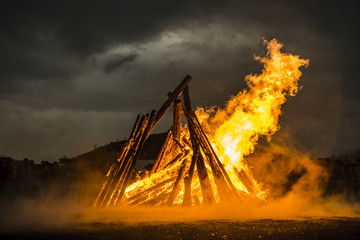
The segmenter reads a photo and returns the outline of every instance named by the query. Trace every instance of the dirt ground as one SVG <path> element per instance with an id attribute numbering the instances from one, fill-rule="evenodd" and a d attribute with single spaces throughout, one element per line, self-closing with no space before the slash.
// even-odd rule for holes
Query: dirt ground
<path id="1" fill-rule="evenodd" d="M 50 239 L 54 240 L 59 239 L 128 239 L 288 239 L 360 239 L 360 218 L 310 218 L 301 220 L 273 220 L 269 219 L 253 220 L 210 220 L 196 221 L 174 222 L 146 222 L 127 224 L 129 223 L 103 223 L 99 222 L 85 223 L 78 223 L 71 226 L 48 230 L 33 230 L 13 231 L 0 233 L 0 239 Z"/>

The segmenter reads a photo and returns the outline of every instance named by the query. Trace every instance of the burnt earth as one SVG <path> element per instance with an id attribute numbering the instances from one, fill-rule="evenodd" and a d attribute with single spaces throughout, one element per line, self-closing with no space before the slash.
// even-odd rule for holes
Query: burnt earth
<path id="1" fill-rule="evenodd" d="M 186 222 L 176 222 L 168 223 L 160 222 L 132 224 L 118 223 L 91 223 L 74 225 L 70 228 L 43 231 L 10 232 L 0 234 L 0 239 L 107 239 L 287 239 L 360 239 L 360 219 L 356 218 L 326 218 L 322 219 L 290 220 L 273 220 L 269 219 L 242 221 L 217 220 Z"/>

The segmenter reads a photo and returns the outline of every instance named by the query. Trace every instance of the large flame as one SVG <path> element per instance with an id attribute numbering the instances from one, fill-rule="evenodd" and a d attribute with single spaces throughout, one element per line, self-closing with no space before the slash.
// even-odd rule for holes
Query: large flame
<path id="1" fill-rule="evenodd" d="M 202 108 L 198 108 L 196 113 L 205 129 L 209 129 L 208 136 L 235 187 L 240 191 L 250 193 L 249 187 L 245 187 L 243 181 L 239 179 L 239 172 L 243 171 L 247 176 L 246 181 L 250 181 L 253 187 L 251 191 L 257 197 L 261 199 L 265 199 L 266 191 L 261 190 L 259 186 L 254 179 L 250 169 L 244 160 L 244 157 L 254 151 L 255 146 L 261 136 L 271 137 L 279 128 L 278 119 L 281 114 L 281 106 L 286 100 L 287 96 L 294 96 L 299 90 L 298 82 L 301 75 L 300 66 L 308 66 L 308 60 L 301 59 L 297 56 L 281 52 L 282 44 L 275 39 L 269 41 L 264 41 L 267 47 L 267 54 L 263 57 L 256 56 L 255 59 L 265 64 L 261 74 L 251 74 L 245 77 L 247 88 L 231 98 L 224 109 L 206 111 Z M 168 168 L 153 174 L 148 178 L 134 183 L 127 188 L 125 198 L 129 198 L 141 190 L 147 189 L 160 182 L 164 182 L 163 186 L 154 193 L 157 196 L 168 194 L 170 190 L 166 187 L 171 185 L 164 180 L 168 179 L 174 179 L 181 170 L 180 163 Z M 191 187 L 192 194 L 202 201 L 199 180 L 194 177 Z M 183 198 L 184 188 L 182 183 L 179 193 L 174 202 L 176 204 L 180 204 Z M 213 180 L 210 181 L 214 192 L 216 201 L 220 201 Z M 209 178 L 213 179 L 213 177 L 209 170 Z M 184 160 L 190 161 L 189 155 Z"/>
<path id="2" fill-rule="evenodd" d="M 231 98 L 224 109 L 218 109 L 212 118 L 209 113 L 213 111 L 205 111 L 200 107 L 197 112 L 203 120 L 208 120 L 209 125 L 214 129 L 215 134 L 213 140 L 218 149 L 218 153 L 228 171 L 235 166 L 238 170 L 243 169 L 251 176 L 252 175 L 247 165 L 243 160 L 244 156 L 252 153 L 259 138 L 262 135 L 269 137 L 275 133 L 279 128 L 278 120 L 281 113 L 281 106 L 286 100 L 286 96 L 294 96 L 299 90 L 298 82 L 301 75 L 300 67 L 308 65 L 309 61 L 301 59 L 297 56 L 281 52 L 282 44 L 275 39 L 269 41 L 263 40 L 267 47 L 267 53 L 265 57 L 256 56 L 255 59 L 265 64 L 261 74 L 251 74 L 245 77 L 248 88 Z"/>

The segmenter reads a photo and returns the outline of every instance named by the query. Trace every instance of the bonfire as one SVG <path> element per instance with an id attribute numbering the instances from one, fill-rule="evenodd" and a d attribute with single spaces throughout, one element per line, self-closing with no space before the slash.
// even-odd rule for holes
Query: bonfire
<path id="1" fill-rule="evenodd" d="M 173 91 L 168 93 L 168 98 L 158 111 L 152 110 L 150 114 L 138 115 L 130 135 L 108 171 L 105 181 L 94 203 L 94 207 L 104 207 L 118 205 L 145 206 L 195 206 L 216 204 L 242 200 L 248 198 L 265 200 L 268 193 L 266 189 L 262 189 L 254 178 L 251 170 L 246 161 L 245 157 L 254 151 L 255 146 L 261 136 L 265 136 L 269 139 L 279 128 L 278 118 L 281 114 L 281 106 L 289 96 L 294 96 L 299 90 L 298 82 L 301 75 L 300 66 L 308 66 L 308 61 L 293 55 L 281 52 L 282 44 L 274 39 L 269 42 L 264 41 L 267 47 L 267 54 L 263 57 L 254 57 L 265 65 L 261 74 L 251 74 L 245 77 L 247 88 L 231 98 L 224 109 L 208 109 L 198 108 L 194 111 L 191 104 L 189 83 L 192 78 L 188 75 Z M 149 135 L 171 106 L 173 106 L 173 125 L 169 131 L 148 177 L 139 180 L 131 183 L 132 176 L 144 144 Z M 181 118 L 183 114 L 187 120 L 187 125 L 181 126 Z"/>

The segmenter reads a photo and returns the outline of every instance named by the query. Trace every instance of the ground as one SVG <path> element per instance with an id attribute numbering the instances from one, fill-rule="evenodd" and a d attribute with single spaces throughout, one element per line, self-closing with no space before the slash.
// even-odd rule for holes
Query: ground
<path id="1" fill-rule="evenodd" d="M 288 239 L 360 239 L 360 218 L 308 218 L 299 220 L 274 220 L 270 219 L 252 220 L 208 220 L 196 221 L 174 222 L 141 222 L 131 224 L 118 222 L 116 223 L 102 223 L 98 222 L 86 223 L 79 223 L 69 226 L 56 229 L 35 231 L 31 230 L 10 232 L 4 232 L 0 234 L 0 239 L 50 239 L 54 240 L 59 239 L 160 239 Z"/>

